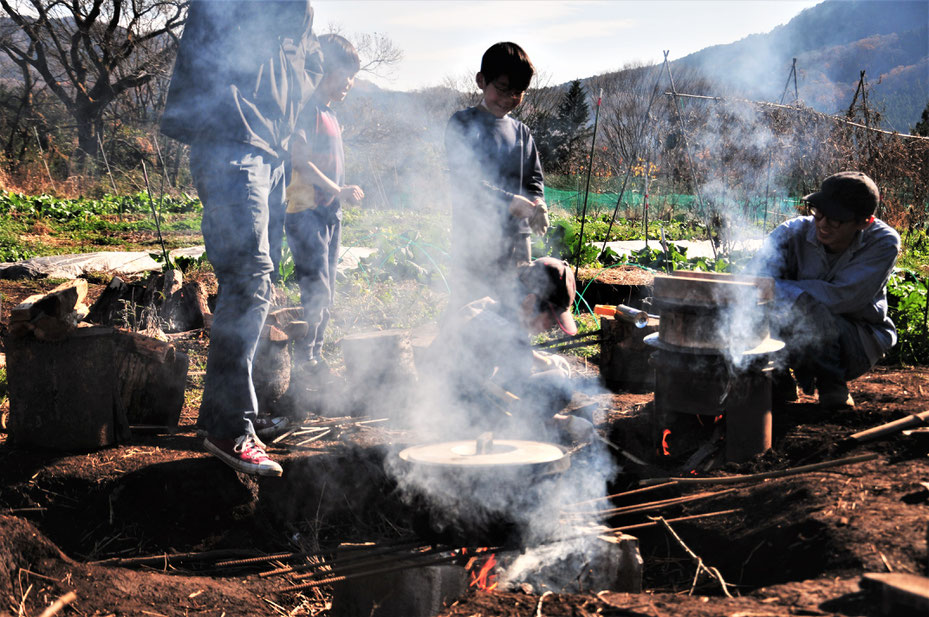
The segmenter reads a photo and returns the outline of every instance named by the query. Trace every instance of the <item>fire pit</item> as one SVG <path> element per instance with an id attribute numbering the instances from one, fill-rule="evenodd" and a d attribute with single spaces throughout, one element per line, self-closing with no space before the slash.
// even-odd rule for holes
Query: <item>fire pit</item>
<path id="1" fill-rule="evenodd" d="M 655 413 L 657 428 L 663 433 L 676 414 L 722 416 L 726 423 L 726 458 L 731 461 L 743 461 L 771 447 L 771 355 L 784 348 L 784 343 L 770 337 L 764 307 L 773 297 L 773 280 L 768 278 L 677 271 L 671 276 L 656 275 L 654 285 L 654 303 L 660 313 L 659 332 L 646 337 L 643 341 L 655 349 L 650 361 L 656 368 Z"/>

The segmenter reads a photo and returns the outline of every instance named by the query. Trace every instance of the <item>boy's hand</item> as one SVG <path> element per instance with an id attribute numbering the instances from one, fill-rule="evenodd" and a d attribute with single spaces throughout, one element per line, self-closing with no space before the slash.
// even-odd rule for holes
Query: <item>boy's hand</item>
<path id="1" fill-rule="evenodd" d="M 566 359 L 560 356 L 550 353 L 533 350 L 533 366 L 535 370 L 542 371 L 557 370 L 565 377 L 570 377 L 571 373 L 571 369 L 570 365 Z"/>
<path id="2" fill-rule="evenodd" d="M 358 185 L 347 185 L 340 188 L 339 193 L 339 197 L 340 201 L 344 201 L 354 205 L 359 203 L 364 197 L 364 192 Z"/>

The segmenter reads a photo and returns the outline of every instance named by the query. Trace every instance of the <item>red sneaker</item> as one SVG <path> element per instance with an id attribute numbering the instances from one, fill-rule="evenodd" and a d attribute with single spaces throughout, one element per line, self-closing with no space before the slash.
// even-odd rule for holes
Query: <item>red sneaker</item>
<path id="1" fill-rule="evenodd" d="M 283 470 L 280 465 L 268 457 L 264 449 L 264 445 L 254 435 L 246 434 L 234 439 L 220 439 L 210 436 L 206 437 L 204 441 L 204 447 L 212 454 L 237 471 L 253 475 L 281 477 Z"/>

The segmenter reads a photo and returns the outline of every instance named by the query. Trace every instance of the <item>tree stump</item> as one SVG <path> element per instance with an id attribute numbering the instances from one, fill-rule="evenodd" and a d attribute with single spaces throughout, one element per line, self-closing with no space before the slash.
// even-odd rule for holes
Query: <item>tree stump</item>
<path id="1" fill-rule="evenodd" d="M 10 431 L 13 441 L 19 445 L 42 447 L 61 450 L 87 450 L 109 446 L 129 439 L 130 424 L 161 428 L 170 432 L 176 428 L 184 402 L 188 357 L 167 343 L 135 333 L 121 332 L 107 327 L 92 326 L 75 328 L 64 340 L 53 342 L 41 341 L 32 336 L 8 336 L 5 341 L 7 352 L 7 372 L 10 402 Z"/>
<path id="2" fill-rule="evenodd" d="M 350 394 L 354 414 L 369 414 L 379 416 L 402 417 L 412 399 L 417 380 L 412 346 L 409 331 L 395 329 L 362 333 L 345 336 L 342 341 L 343 356 L 345 363 L 347 390 Z"/>
<path id="3" fill-rule="evenodd" d="M 128 423 L 119 390 L 119 381 L 115 362 L 116 342 L 111 328 L 92 327 L 76 329 L 68 338 L 58 342 L 41 342 L 30 336 L 8 336 L 5 341 L 7 353 L 7 373 L 10 403 L 10 431 L 12 440 L 18 445 L 43 447 L 62 450 L 86 450 L 109 446 L 128 437 Z"/>

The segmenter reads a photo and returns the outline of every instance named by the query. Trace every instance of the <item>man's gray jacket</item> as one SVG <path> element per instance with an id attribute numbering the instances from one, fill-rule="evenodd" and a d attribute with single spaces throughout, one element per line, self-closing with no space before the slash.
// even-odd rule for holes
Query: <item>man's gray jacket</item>
<path id="1" fill-rule="evenodd" d="M 314 90 L 322 74 L 322 58 L 318 43 L 312 32 L 313 11 L 308 0 L 231 0 L 194 0 L 190 6 L 189 15 L 181 41 L 161 123 L 161 132 L 184 143 L 231 141 L 251 145 L 277 157 L 284 156 L 299 112 Z"/>
<path id="2" fill-rule="evenodd" d="M 809 215 L 786 221 L 773 230 L 767 239 L 761 253 L 756 257 L 764 263 L 762 273 L 776 278 L 775 293 L 778 302 L 790 307 L 804 292 L 824 305 L 834 314 L 841 316 L 856 324 L 865 351 L 872 365 L 897 342 L 896 328 L 888 316 L 887 285 L 901 247 L 901 240 L 896 231 L 885 223 L 876 219 L 862 231 L 858 232 L 847 249 L 839 255 L 829 255 L 817 238 L 814 219 Z"/>

